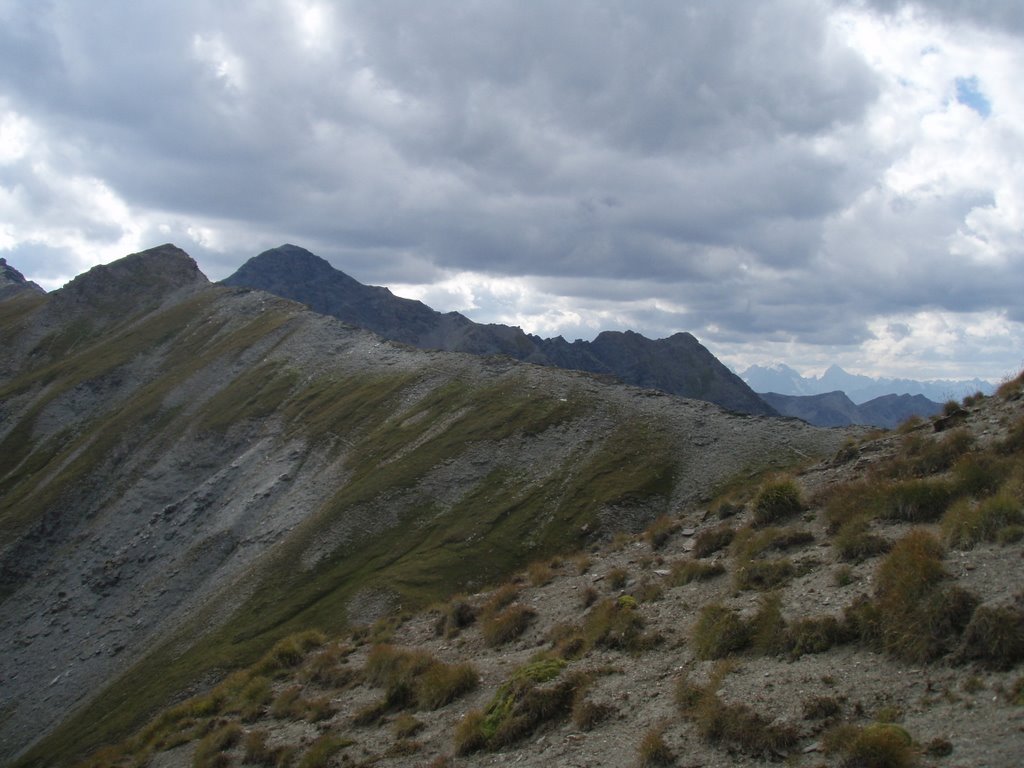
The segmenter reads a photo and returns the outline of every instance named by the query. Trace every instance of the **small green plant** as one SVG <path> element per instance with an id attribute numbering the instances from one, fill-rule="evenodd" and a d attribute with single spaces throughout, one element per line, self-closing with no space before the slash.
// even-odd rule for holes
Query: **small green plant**
<path id="1" fill-rule="evenodd" d="M 653 768 L 657 766 L 670 766 L 675 764 L 675 756 L 664 740 L 664 723 L 652 727 L 646 732 L 639 746 L 637 764 L 639 768 Z"/>
<path id="2" fill-rule="evenodd" d="M 740 651 L 747 647 L 751 641 L 751 629 L 737 612 L 719 603 L 711 603 L 703 607 L 692 632 L 691 641 L 695 653 L 699 659 L 719 659 Z"/>
<path id="3" fill-rule="evenodd" d="M 763 485 L 753 502 L 752 524 L 757 527 L 761 527 L 772 524 L 797 514 L 803 509 L 800 491 L 796 484 L 792 479 L 785 478 L 771 481 Z"/>

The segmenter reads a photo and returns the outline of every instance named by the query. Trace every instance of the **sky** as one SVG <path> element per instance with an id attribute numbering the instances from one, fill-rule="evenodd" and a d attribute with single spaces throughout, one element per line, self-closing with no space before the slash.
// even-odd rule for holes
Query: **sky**
<path id="1" fill-rule="evenodd" d="M 169 241 L 188 251 L 211 280 L 225 278 L 252 256 L 287 241 L 305 247 L 357 279 L 480 321 L 511 324 L 543 336 L 591 339 L 600 331 L 632 329 L 653 338 L 689 331 L 734 370 L 781 360 L 807 375 L 836 363 L 855 373 L 920 378 L 1005 378 L 1024 367 L 1024 8 L 1020 0 L 618 0 L 376 0 L 372 2 L 175 0 L 0 0 L 0 257 L 49 290 L 96 264 Z"/>

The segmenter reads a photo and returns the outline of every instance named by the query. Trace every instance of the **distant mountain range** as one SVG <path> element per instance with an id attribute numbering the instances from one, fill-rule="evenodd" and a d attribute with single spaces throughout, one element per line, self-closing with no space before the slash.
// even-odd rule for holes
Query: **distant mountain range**
<path id="1" fill-rule="evenodd" d="M 313 310 L 372 331 L 389 340 L 402 342 L 421 349 L 463 352 L 481 355 L 500 354 L 531 363 L 612 376 L 623 382 L 676 395 L 708 401 L 739 413 L 772 415 L 776 412 L 689 333 L 678 333 L 666 339 L 652 340 L 634 332 L 603 332 L 591 342 L 578 340 L 571 343 L 560 337 L 544 339 L 511 326 L 477 323 L 456 312 L 441 313 L 418 301 L 394 296 L 387 288 L 364 285 L 307 250 L 294 245 L 283 245 L 255 256 L 224 281 L 225 285 L 258 289 L 304 304 Z"/>
<path id="2" fill-rule="evenodd" d="M 855 404 L 860 405 L 887 395 L 920 395 L 934 402 L 941 403 L 951 399 L 959 399 L 979 391 L 986 395 L 992 393 L 996 387 L 990 382 L 978 379 L 964 380 L 931 380 L 925 381 L 891 378 L 876 378 L 848 373 L 837 365 L 832 365 L 819 377 L 805 377 L 789 366 L 780 363 L 769 366 L 751 366 L 741 373 L 740 377 L 756 392 L 793 396 L 821 395 L 841 391 Z"/>
<path id="3" fill-rule="evenodd" d="M 799 418 L 815 426 L 832 427 L 852 425 L 866 425 L 892 429 L 912 416 L 929 417 L 942 411 L 943 406 L 920 395 L 892 394 L 881 396 L 859 405 L 850 400 L 841 390 L 822 394 L 801 396 L 772 393 L 761 393 L 761 397 L 782 415 Z"/>

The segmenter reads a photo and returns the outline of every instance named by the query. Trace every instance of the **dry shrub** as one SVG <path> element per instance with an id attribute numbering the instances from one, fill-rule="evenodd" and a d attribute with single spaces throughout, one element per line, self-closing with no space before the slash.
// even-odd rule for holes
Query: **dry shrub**
<path id="1" fill-rule="evenodd" d="M 481 750 L 495 750 L 513 743 L 531 734 L 544 723 L 561 721 L 569 717 L 578 691 L 590 681 L 584 674 L 576 673 L 560 676 L 566 662 L 555 659 L 545 659 L 522 667 L 500 686 L 486 710 L 473 710 L 465 716 L 456 728 L 455 741 L 456 754 L 464 755 Z"/>
<path id="2" fill-rule="evenodd" d="M 603 703 L 595 703 L 587 698 L 585 689 L 581 689 L 576 693 L 573 703 L 571 717 L 573 724 L 582 731 L 588 731 L 592 730 L 609 717 L 614 711 L 610 705 Z"/>
<path id="3" fill-rule="evenodd" d="M 997 541 L 1004 529 L 1024 523 L 1024 506 L 1019 498 L 1006 491 L 975 504 L 967 499 L 960 499 L 951 506 L 942 518 L 941 527 L 944 538 L 948 545 L 960 549 L 969 550 L 982 541 Z"/>
<path id="4" fill-rule="evenodd" d="M 494 615 L 503 608 L 511 604 L 519 597 L 520 589 L 516 584 L 510 582 L 502 585 L 495 589 L 481 608 L 480 613 L 483 617 Z"/>
<path id="5" fill-rule="evenodd" d="M 197 745 L 194 755 L 193 764 L 196 768 L 208 768 L 223 764 L 222 753 L 231 748 L 240 741 L 242 734 L 242 727 L 236 723 L 229 723 L 213 730 L 201 739 Z"/>
<path id="6" fill-rule="evenodd" d="M 735 529 L 728 525 L 718 525 L 718 526 L 702 531 L 695 537 L 693 553 L 695 557 L 704 558 L 728 546 L 732 541 L 735 535 Z"/>
<path id="7" fill-rule="evenodd" d="M 621 567 L 615 567 L 608 571 L 605 578 L 608 584 L 611 589 L 621 589 L 625 587 L 628 582 L 629 574 L 627 570 Z"/>
<path id="8" fill-rule="evenodd" d="M 555 571 L 548 561 L 536 561 L 529 564 L 527 568 L 527 576 L 530 584 L 535 587 L 543 586 L 551 582 L 555 575 Z"/>
<path id="9" fill-rule="evenodd" d="M 786 634 L 786 649 L 790 657 L 795 659 L 805 654 L 814 654 L 826 652 L 835 645 L 845 642 L 848 638 L 847 632 L 843 625 L 834 616 L 822 616 L 805 618 L 794 621 L 788 626 Z"/>
<path id="10" fill-rule="evenodd" d="M 703 581 L 708 580 L 724 573 L 726 568 L 719 562 L 707 563 L 696 560 L 685 559 L 674 562 L 671 567 L 668 581 L 671 586 L 681 586 L 696 581 Z"/>
<path id="11" fill-rule="evenodd" d="M 978 606 L 964 632 L 962 645 L 959 655 L 962 660 L 974 660 L 996 669 L 1007 670 L 1024 660 L 1024 610 L 1016 606 Z"/>
<path id="12" fill-rule="evenodd" d="M 1023 371 L 1015 377 L 1000 384 L 996 391 L 996 396 L 1006 400 L 1019 398 L 1024 390 L 1024 371 Z"/>
<path id="13" fill-rule="evenodd" d="M 856 563 L 887 552 L 892 547 L 888 540 L 876 534 L 871 532 L 869 520 L 861 516 L 846 521 L 836 533 L 832 540 L 833 548 L 840 559 L 846 562 L 852 562 Z"/>
<path id="14" fill-rule="evenodd" d="M 710 686 L 700 696 L 695 705 L 684 714 L 694 722 L 700 736 L 710 743 L 728 749 L 742 752 L 753 757 L 772 757 L 791 748 L 798 741 L 799 733 L 793 726 L 785 723 L 774 723 L 743 703 L 729 704 L 723 702 Z"/>
<path id="15" fill-rule="evenodd" d="M 650 524 L 645 530 L 643 534 L 644 540 L 655 550 L 660 549 L 679 528 L 679 524 L 666 515 L 662 515 Z"/>
<path id="16" fill-rule="evenodd" d="M 438 618 L 435 624 L 435 633 L 448 639 L 456 637 L 465 628 L 473 624 L 476 619 L 476 610 L 464 595 L 457 595 L 441 608 Z"/>
<path id="17" fill-rule="evenodd" d="M 897 522 L 917 523 L 934 522 L 940 518 L 954 498 L 954 489 L 951 483 L 944 479 L 914 479 L 889 484 L 881 489 L 880 501 L 878 515 L 881 519 Z"/>
<path id="18" fill-rule="evenodd" d="M 310 630 L 286 637 L 277 642 L 253 667 L 253 674 L 260 675 L 268 675 L 285 671 L 298 666 L 312 649 L 322 646 L 326 641 L 326 636 L 320 631 Z"/>
<path id="19" fill-rule="evenodd" d="M 777 558 L 772 560 L 756 559 L 737 563 L 733 576 L 733 582 L 736 589 L 741 590 L 753 589 L 763 591 L 773 590 L 785 584 L 797 573 L 792 561 L 787 558 Z"/>
<path id="20" fill-rule="evenodd" d="M 486 617 L 481 624 L 481 631 L 485 644 L 492 648 L 503 645 L 522 635 L 536 616 L 536 612 L 531 607 L 516 603 L 510 605 L 500 612 Z"/>
<path id="21" fill-rule="evenodd" d="M 835 728 L 826 735 L 823 744 L 827 754 L 839 754 L 843 756 L 842 768 L 910 768 L 917 764 L 917 756 L 911 737 L 902 727 L 892 724 L 874 723 L 864 728 L 846 724 Z"/>
<path id="22" fill-rule="evenodd" d="M 977 603 L 973 595 L 957 587 L 950 587 L 945 584 L 946 574 L 942 564 L 942 547 L 933 535 L 922 529 L 914 529 L 895 544 L 889 555 L 883 560 L 876 574 L 876 592 L 873 600 L 857 601 L 846 610 L 846 628 L 852 636 L 859 637 L 904 660 L 916 663 L 934 659 L 946 652 L 965 627 Z"/>
<path id="23" fill-rule="evenodd" d="M 352 740 L 328 733 L 320 736 L 312 743 L 300 761 L 298 768 L 327 768 L 333 756 L 343 749 L 354 744 Z"/>
<path id="24" fill-rule="evenodd" d="M 634 652 L 646 650 L 656 644 L 661 638 L 643 633 L 645 623 L 643 617 L 636 609 L 635 601 L 625 596 L 617 600 L 606 599 L 592 608 L 585 618 L 582 633 L 586 648 L 602 647 Z"/>
<path id="25" fill-rule="evenodd" d="M 828 696 L 817 696 L 804 701 L 802 707 L 804 720 L 826 720 L 837 717 L 841 712 L 842 707 L 840 702 L 836 698 Z"/>
<path id="26" fill-rule="evenodd" d="M 646 732 L 639 746 L 637 765 L 641 768 L 652 768 L 656 766 L 671 766 L 675 764 L 675 756 L 664 740 L 665 725 L 661 724 L 652 727 Z"/>
<path id="27" fill-rule="evenodd" d="M 797 514 L 802 511 L 803 505 L 799 489 L 794 481 L 788 478 L 784 478 L 765 483 L 759 491 L 753 502 L 752 524 L 757 527 L 769 525 Z"/>
<path id="28" fill-rule="evenodd" d="M 691 634 L 691 642 L 695 653 L 699 659 L 719 659 L 742 650 L 750 644 L 752 637 L 751 629 L 738 612 L 719 603 L 711 603 L 703 607 Z"/>
<path id="29" fill-rule="evenodd" d="M 385 688 L 385 696 L 381 701 L 361 710 L 354 718 L 355 724 L 369 724 L 377 721 L 388 711 L 415 708 L 430 710 L 437 709 L 445 705 L 476 688 L 479 678 L 475 668 L 469 664 L 445 664 L 426 652 L 401 649 L 388 645 L 374 646 L 368 656 L 365 673 L 368 683 Z"/>

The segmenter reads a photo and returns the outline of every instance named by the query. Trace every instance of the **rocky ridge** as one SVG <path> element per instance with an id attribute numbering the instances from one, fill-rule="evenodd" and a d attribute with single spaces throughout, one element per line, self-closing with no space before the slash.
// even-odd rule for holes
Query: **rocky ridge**
<path id="1" fill-rule="evenodd" d="M 249 260 L 235 273 L 222 282 L 226 285 L 252 287 L 303 303 L 314 310 L 373 331 L 390 340 L 399 341 L 422 349 L 465 352 L 481 355 L 500 354 L 531 363 L 612 376 L 626 383 L 711 402 L 728 409 L 751 414 L 776 415 L 772 409 L 689 333 L 679 333 L 665 339 L 651 340 L 633 332 L 603 332 L 592 342 L 578 340 L 570 343 L 561 337 L 543 339 L 511 326 L 475 323 L 457 312 L 440 313 L 417 301 L 396 297 L 386 288 L 363 285 L 323 259 L 298 246 L 288 244 L 267 251 Z"/>

